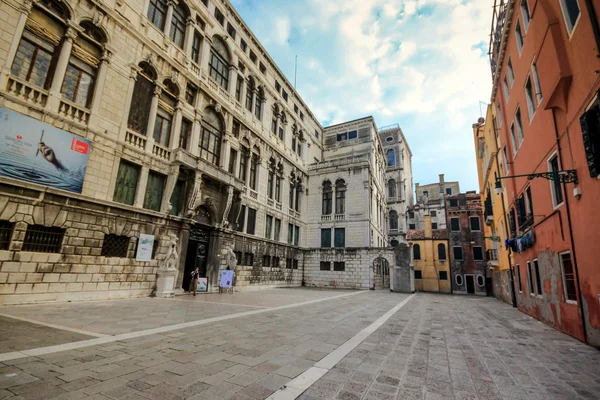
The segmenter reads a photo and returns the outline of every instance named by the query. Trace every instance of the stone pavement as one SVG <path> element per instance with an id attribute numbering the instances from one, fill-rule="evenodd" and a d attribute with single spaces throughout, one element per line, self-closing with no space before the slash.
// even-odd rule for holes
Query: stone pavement
<path id="1" fill-rule="evenodd" d="M 9 312 L 32 319 L 55 315 L 54 307 L 70 315 L 90 313 L 103 309 L 120 314 L 121 321 L 134 317 L 146 320 L 166 302 L 178 316 L 174 321 L 184 321 L 191 305 L 198 307 L 220 306 L 230 319 L 137 337 L 108 337 L 108 343 L 0 362 L 0 399 L 198 399 L 264 399 L 282 388 L 405 299 L 406 295 L 380 291 L 352 292 L 284 289 L 273 291 L 167 300 L 151 299 L 118 301 L 107 307 L 108 302 L 46 305 L 42 307 L 15 307 Z M 330 398 L 353 399 L 586 399 L 600 398 L 600 352 L 539 323 L 498 300 L 437 295 L 418 294 L 300 396 L 305 399 Z M 62 333 L 80 341 L 75 333 L 39 326 L 40 333 L 50 336 Z M 22 321 L 0 320 L 0 324 L 7 322 L 19 330 Z M 124 311 L 129 309 L 150 314 L 127 316 Z M 302 304 L 291 308 L 267 308 L 286 304 Z M 109 328 L 101 331 L 110 332 L 118 322 L 108 320 Z M 325 300 L 308 304 L 301 303 L 316 298 Z M 144 305 L 155 301 L 155 308 Z M 1 308 L 0 313 L 7 314 L 7 308 Z"/>

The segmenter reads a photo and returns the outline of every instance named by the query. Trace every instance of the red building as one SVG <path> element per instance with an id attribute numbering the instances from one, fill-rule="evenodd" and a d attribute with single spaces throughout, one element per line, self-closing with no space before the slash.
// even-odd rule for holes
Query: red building
<path id="1" fill-rule="evenodd" d="M 600 37 L 599 20 L 600 0 L 495 0 L 490 49 L 490 58 L 494 83 L 491 100 L 496 108 L 496 126 L 497 138 L 504 162 L 501 183 L 508 208 L 509 230 L 506 234 L 511 238 L 516 296 L 519 309 L 556 328 L 596 347 L 600 347 L 600 258 L 597 253 L 600 242 L 600 213 L 597 208 L 600 195 L 600 115 L 598 103 L 598 92 L 600 85 Z"/>

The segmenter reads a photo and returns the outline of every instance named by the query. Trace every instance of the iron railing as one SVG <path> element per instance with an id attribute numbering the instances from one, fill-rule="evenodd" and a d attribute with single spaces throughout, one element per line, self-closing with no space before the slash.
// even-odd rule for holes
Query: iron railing
<path id="1" fill-rule="evenodd" d="M 65 231 L 65 229 L 57 227 L 48 227 L 40 225 L 29 225 L 27 229 L 22 248 L 22 251 L 50 253 L 59 253 L 60 251 Z"/>

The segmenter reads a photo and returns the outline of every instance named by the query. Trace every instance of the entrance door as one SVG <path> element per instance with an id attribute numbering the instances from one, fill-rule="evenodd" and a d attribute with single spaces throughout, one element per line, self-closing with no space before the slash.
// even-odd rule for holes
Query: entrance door
<path id="1" fill-rule="evenodd" d="M 190 231 L 190 237 L 188 243 L 186 258 L 184 275 L 182 285 L 182 287 L 185 291 L 189 289 L 191 278 L 191 273 L 196 267 L 199 268 L 200 276 L 205 278 L 207 275 L 207 263 L 210 233 L 202 228 L 192 227 Z"/>
<path id="2" fill-rule="evenodd" d="M 467 288 L 467 293 L 470 294 L 475 294 L 475 289 L 474 276 L 472 275 L 465 275 Z"/>

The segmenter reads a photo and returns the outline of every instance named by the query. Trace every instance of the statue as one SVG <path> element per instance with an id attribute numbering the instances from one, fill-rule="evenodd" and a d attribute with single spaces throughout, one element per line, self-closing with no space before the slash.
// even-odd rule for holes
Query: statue
<path id="1" fill-rule="evenodd" d="M 168 244 L 169 248 L 166 255 L 164 260 L 163 269 L 169 271 L 178 271 L 178 262 L 179 258 L 177 245 L 178 239 L 175 234 L 170 233 L 168 236 Z"/>
<path id="2" fill-rule="evenodd" d="M 231 246 L 227 246 L 226 251 L 227 252 L 225 257 L 228 270 L 229 269 L 234 270 L 237 266 L 237 258 L 234 252 L 233 251 Z"/>

